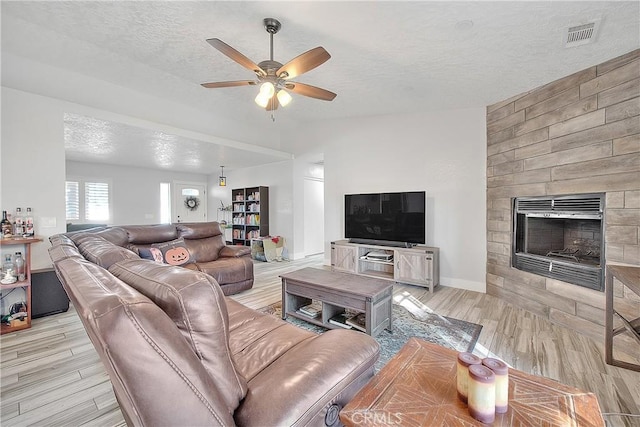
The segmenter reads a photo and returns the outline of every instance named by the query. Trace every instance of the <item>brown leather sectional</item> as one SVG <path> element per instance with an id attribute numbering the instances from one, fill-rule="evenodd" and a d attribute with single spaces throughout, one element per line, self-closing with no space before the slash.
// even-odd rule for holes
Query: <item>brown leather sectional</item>
<path id="1" fill-rule="evenodd" d="M 218 222 L 202 222 L 200 223 L 183 223 L 152 225 L 139 225 L 108 227 L 100 227 L 89 231 L 100 235 L 110 242 L 139 254 L 141 249 L 149 249 L 152 245 L 176 240 L 183 237 L 189 251 L 196 262 L 185 265 L 185 268 L 196 269 L 212 276 L 221 287 L 225 295 L 231 295 L 253 287 L 254 274 L 253 263 L 250 253 L 250 248 L 243 246 L 226 246 L 223 231 Z M 87 230 L 65 234 L 72 235 L 88 231 Z"/>
<path id="2" fill-rule="evenodd" d="M 49 252 L 59 278 L 76 309 L 109 375 L 124 417 L 130 426 L 204 425 L 209 426 L 294 426 L 339 425 L 338 412 L 373 375 L 373 366 L 378 357 L 379 345 L 369 336 L 358 332 L 338 329 L 318 335 L 287 323 L 275 317 L 252 310 L 225 296 L 214 277 L 201 271 L 202 266 L 185 268 L 140 258 L 129 244 L 142 245 L 147 231 L 136 226 L 52 236 Z M 184 236 L 197 236 L 196 226 L 184 225 L 192 231 Z"/>

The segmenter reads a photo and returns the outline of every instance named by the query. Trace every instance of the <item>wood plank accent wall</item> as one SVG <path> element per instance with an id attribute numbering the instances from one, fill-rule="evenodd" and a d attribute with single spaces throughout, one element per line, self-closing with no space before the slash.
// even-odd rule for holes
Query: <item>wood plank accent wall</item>
<path id="1" fill-rule="evenodd" d="M 607 262 L 640 265 L 640 49 L 487 107 L 487 293 L 504 299 L 557 323 L 588 335 L 603 343 L 604 338 L 604 293 L 521 271 L 511 267 L 512 223 L 511 203 L 513 197 L 606 192 L 605 229 L 605 254 Z M 618 282 L 615 294 L 616 302 L 632 313 L 640 314 L 640 301 Z"/>

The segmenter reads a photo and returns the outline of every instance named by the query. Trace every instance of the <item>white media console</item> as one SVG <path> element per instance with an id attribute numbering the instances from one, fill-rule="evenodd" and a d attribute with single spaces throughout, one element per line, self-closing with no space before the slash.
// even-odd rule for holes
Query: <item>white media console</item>
<path id="1" fill-rule="evenodd" d="M 345 240 L 331 242 L 331 262 L 332 270 L 345 272 L 403 283 L 427 287 L 431 294 L 439 283 L 439 248 L 424 246 L 416 246 L 408 248 L 357 243 L 351 243 Z"/>

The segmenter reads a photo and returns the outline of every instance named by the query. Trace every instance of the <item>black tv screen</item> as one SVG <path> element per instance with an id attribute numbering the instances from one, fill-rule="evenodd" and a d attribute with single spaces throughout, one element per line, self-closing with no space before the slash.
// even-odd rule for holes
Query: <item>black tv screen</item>
<path id="1" fill-rule="evenodd" d="M 419 244 L 425 244 L 425 191 L 417 192 L 376 193 L 368 194 L 345 194 L 345 237 L 355 242 L 359 240 L 370 241 L 384 241 Z"/>

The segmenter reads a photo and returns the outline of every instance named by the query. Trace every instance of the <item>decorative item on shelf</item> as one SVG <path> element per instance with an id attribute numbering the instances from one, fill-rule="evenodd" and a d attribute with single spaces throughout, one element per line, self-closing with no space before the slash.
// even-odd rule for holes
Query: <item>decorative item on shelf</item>
<path id="1" fill-rule="evenodd" d="M 2 211 L 1 229 L 3 238 L 9 238 L 13 236 L 13 227 L 11 223 L 8 219 L 7 213 L 6 211 Z"/>
<path id="2" fill-rule="evenodd" d="M 26 216 L 24 219 L 24 233 L 23 237 L 35 237 L 34 220 L 32 210 L 29 206 L 26 209 Z"/>
<path id="3" fill-rule="evenodd" d="M 184 201 L 185 207 L 191 211 L 193 211 L 197 210 L 200 204 L 200 202 L 198 198 L 194 196 L 186 196 Z"/>
<path id="4" fill-rule="evenodd" d="M 224 175 L 224 166 L 220 166 L 221 168 L 221 174 L 219 177 L 219 186 L 224 187 L 226 186 L 226 178 Z"/>
<path id="5" fill-rule="evenodd" d="M 2 317 L 2 323 L 12 326 L 19 326 L 27 322 L 26 318 L 28 315 L 26 302 L 21 301 L 16 303 L 12 304 L 10 308 L 9 314 Z"/>

